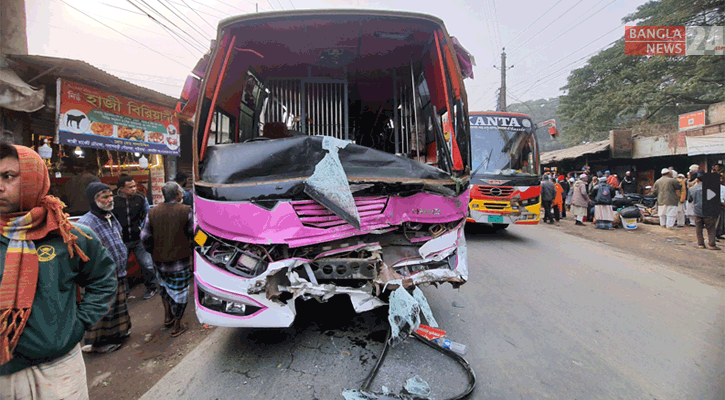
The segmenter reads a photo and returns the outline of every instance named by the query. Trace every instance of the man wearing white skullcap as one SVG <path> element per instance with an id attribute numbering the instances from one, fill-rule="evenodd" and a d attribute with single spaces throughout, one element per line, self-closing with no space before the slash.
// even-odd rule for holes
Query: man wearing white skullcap
<path id="1" fill-rule="evenodd" d="M 574 183 L 572 196 L 571 211 L 574 215 L 576 219 L 575 225 L 583 225 L 583 219 L 587 214 L 589 199 L 586 184 L 588 178 L 586 174 L 581 174 L 578 181 Z"/>
<path id="2" fill-rule="evenodd" d="M 657 196 L 658 206 L 658 213 L 660 220 L 660 225 L 669 229 L 674 229 L 677 213 L 677 207 L 679 203 L 679 198 L 678 194 L 682 187 L 679 181 L 671 176 L 671 170 L 667 168 L 663 168 L 661 172 L 662 176 L 654 184 L 652 188 L 652 194 Z"/>

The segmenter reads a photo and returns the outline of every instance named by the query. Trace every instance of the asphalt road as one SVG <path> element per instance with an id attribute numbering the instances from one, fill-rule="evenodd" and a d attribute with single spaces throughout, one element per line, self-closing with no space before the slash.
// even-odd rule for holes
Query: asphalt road
<path id="1" fill-rule="evenodd" d="M 448 332 L 450 338 L 468 345 L 467 359 L 475 371 L 478 383 L 471 399 L 724 399 L 725 391 L 725 290 L 710 286 L 658 264 L 613 250 L 607 246 L 539 226 L 511 228 L 501 233 L 474 232 L 468 235 L 470 281 L 458 291 L 448 285 L 424 290 L 439 325 Z M 141 398 L 145 399 L 174 398 L 205 399 L 341 399 L 342 390 L 358 388 L 376 361 L 386 334 L 386 311 L 382 309 L 356 316 L 343 300 L 326 304 L 300 303 L 298 319 L 292 328 L 279 330 L 239 330 L 219 328 Z M 430 384 L 435 399 L 442 399 L 461 392 L 467 383 L 464 373 L 452 360 L 412 339 L 403 345 L 391 349 L 371 387 L 379 392 L 383 385 L 396 394 L 406 380 L 417 374 Z"/>

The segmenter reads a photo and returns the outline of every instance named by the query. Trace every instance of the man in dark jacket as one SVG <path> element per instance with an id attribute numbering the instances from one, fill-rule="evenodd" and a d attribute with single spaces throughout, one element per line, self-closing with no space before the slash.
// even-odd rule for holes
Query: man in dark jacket
<path id="1" fill-rule="evenodd" d="M 117 194 L 114 198 L 114 204 L 113 213 L 120 224 L 122 228 L 123 240 L 128 250 L 129 255 L 133 252 L 143 272 L 144 283 L 147 289 L 142 299 L 146 300 L 149 299 L 155 295 L 157 291 L 157 278 L 153 266 L 153 262 L 149 253 L 144 249 L 140 239 L 140 232 L 148 211 L 149 207 L 148 203 L 145 197 L 137 193 L 136 183 L 132 175 L 122 175 L 118 181 L 118 189 Z"/>
<path id="2" fill-rule="evenodd" d="M 165 313 L 164 325 L 171 328 L 171 336 L 175 337 L 185 332 L 188 328 L 187 324 L 181 322 L 188 300 L 190 282 L 192 278 L 191 259 L 193 252 L 190 239 L 192 234 L 192 214 L 190 206 L 182 204 L 183 196 L 183 189 L 175 182 L 167 182 L 162 189 L 164 203 L 152 208 L 147 217 L 141 235 L 144 246 L 151 253 L 158 276 L 161 289 L 161 295 Z"/>
<path id="3" fill-rule="evenodd" d="M 688 197 L 687 201 L 693 204 L 696 226 L 697 248 L 705 249 L 705 242 L 703 233 L 703 229 L 706 229 L 708 233 L 708 247 L 712 250 L 721 250 L 716 244 L 716 228 L 718 215 L 706 215 L 703 205 L 703 189 L 702 180 L 705 175 L 704 171 L 699 171 L 696 180 L 697 184 L 688 190 Z M 725 199 L 721 197 L 721 203 L 725 206 Z"/>
<path id="4" fill-rule="evenodd" d="M 64 187 L 67 206 L 66 212 L 72 216 L 81 215 L 89 211 L 88 203 L 86 202 L 85 191 L 89 184 L 93 182 L 100 182 L 98 175 L 97 177 L 98 168 L 94 163 L 88 162 L 84 167 L 82 172 L 74 176 L 66 183 Z"/>
<path id="5" fill-rule="evenodd" d="M 544 209 L 544 223 L 554 224 L 554 218 L 552 214 L 552 203 L 556 195 L 556 188 L 554 184 L 550 179 L 550 175 L 544 175 L 543 180 L 541 184 L 541 194 L 542 206 Z"/>
<path id="6" fill-rule="evenodd" d="M 625 193 L 637 193 L 637 188 L 635 178 L 631 176 L 631 171 L 627 171 L 624 177 L 623 178 L 620 186 L 624 194 Z"/>
<path id="7" fill-rule="evenodd" d="M 3 295 L 0 307 L 0 399 L 57 399 L 79 400 L 88 398 L 85 367 L 79 344 L 86 330 L 95 324 L 108 310 L 116 288 L 114 262 L 93 231 L 81 225 L 72 225 L 62 211 L 62 204 L 57 198 L 47 195 L 51 183 L 44 161 L 30 148 L 0 143 L 0 244 L 0 291 Z M 79 286 L 86 289 L 81 301 L 76 298 Z"/>

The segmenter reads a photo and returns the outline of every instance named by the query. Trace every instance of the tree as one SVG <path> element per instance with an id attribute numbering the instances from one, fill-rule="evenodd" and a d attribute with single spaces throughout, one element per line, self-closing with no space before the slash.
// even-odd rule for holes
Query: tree
<path id="1" fill-rule="evenodd" d="M 583 141 L 606 139 L 608 130 L 634 127 L 641 124 L 670 123 L 676 121 L 679 114 L 706 108 L 711 104 L 725 101 L 725 56 L 630 56 L 624 54 L 624 38 L 593 56 L 584 67 L 573 71 L 568 78 L 567 85 L 562 88 L 566 93 L 561 99 L 559 115 L 568 124 L 561 137 L 569 144 L 577 144 Z M 641 26 L 680 26 L 707 25 L 722 26 L 725 21 L 725 3 L 721 0 L 696 0 L 692 3 L 679 0 L 654 0 L 639 6 L 636 12 L 625 17 L 623 22 L 636 22 Z"/>
<path id="2" fill-rule="evenodd" d="M 506 108 L 510 112 L 528 114 L 536 125 L 546 120 L 555 119 L 557 123 L 557 127 L 560 131 L 565 125 L 560 120 L 557 114 L 557 110 L 559 106 L 559 97 L 548 99 L 541 99 L 511 104 Z M 541 127 L 536 129 L 536 135 L 539 145 L 539 150 L 543 152 L 561 149 L 565 147 L 560 140 L 552 140 L 549 134 L 548 127 Z"/>

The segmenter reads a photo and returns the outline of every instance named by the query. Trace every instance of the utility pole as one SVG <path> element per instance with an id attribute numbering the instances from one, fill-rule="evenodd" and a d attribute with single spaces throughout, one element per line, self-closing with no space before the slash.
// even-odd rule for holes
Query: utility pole
<path id="1" fill-rule="evenodd" d="M 505 49 L 504 47 L 501 56 L 501 87 L 499 95 L 499 111 L 507 112 L 506 111 L 506 57 Z"/>
<path id="2" fill-rule="evenodd" d="M 506 55 L 504 47 L 501 56 L 501 86 L 498 92 L 497 111 L 507 112 L 506 97 L 506 69 L 507 71 L 506 62 Z M 515 67 L 513 65 L 507 69 Z M 493 68 L 499 68 L 494 65 Z"/>

